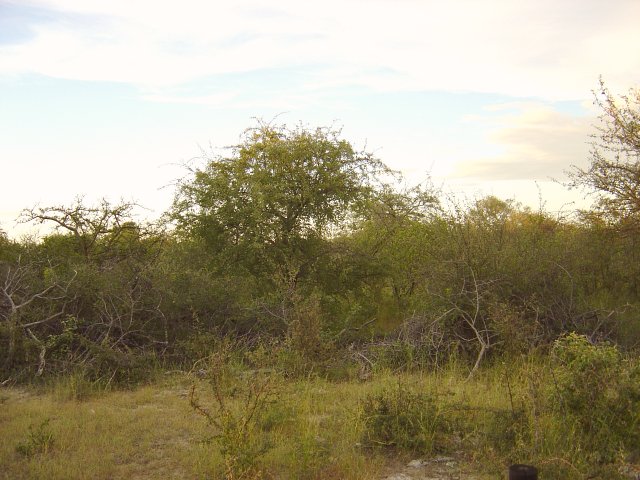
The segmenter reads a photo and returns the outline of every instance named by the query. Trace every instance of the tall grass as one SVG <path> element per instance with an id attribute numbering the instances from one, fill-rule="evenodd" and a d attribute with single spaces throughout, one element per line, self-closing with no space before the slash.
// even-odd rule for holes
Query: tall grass
<path id="1" fill-rule="evenodd" d="M 129 391 L 107 391 L 95 396 L 61 395 L 52 389 L 45 394 L 6 388 L 0 394 L 3 401 L 0 411 L 0 462 L 3 466 L 0 479 L 159 478 L 367 479 L 384 478 L 387 466 L 433 455 L 450 455 L 480 479 L 501 477 L 510 463 L 529 463 L 539 466 L 542 478 L 584 479 L 589 478 L 611 479 L 622 478 L 619 471 L 634 459 L 635 437 L 638 432 L 637 411 L 630 409 L 638 404 L 635 376 L 637 364 L 609 351 L 603 358 L 615 358 L 604 371 L 597 363 L 603 350 L 580 339 L 558 344 L 552 357 L 527 356 L 507 363 L 494 362 L 468 381 L 466 368 L 454 363 L 432 372 L 422 371 L 399 373 L 378 368 L 368 380 L 330 381 L 317 376 L 288 378 L 276 369 L 258 374 L 270 376 L 270 401 L 260 402 L 260 378 L 251 364 L 241 362 L 234 354 L 229 362 L 207 364 L 217 369 L 218 387 L 213 386 L 207 374 L 202 378 L 184 374 L 166 375 L 162 381 Z M 571 405 L 571 396 L 581 388 L 595 390 L 589 378 L 604 386 L 603 379 L 614 380 L 580 408 Z M 626 406 L 615 411 L 615 421 L 606 428 L 584 422 L 590 418 L 609 418 L 610 400 Z M 260 447 L 243 470 L 239 462 L 245 445 Z M 193 408 L 192 387 L 197 394 L 195 403 L 217 419 L 212 421 Z M 20 445 L 29 445 L 29 455 L 20 454 Z M 581 376 L 575 358 L 589 375 Z M 614 449 L 602 450 L 609 440 Z"/>

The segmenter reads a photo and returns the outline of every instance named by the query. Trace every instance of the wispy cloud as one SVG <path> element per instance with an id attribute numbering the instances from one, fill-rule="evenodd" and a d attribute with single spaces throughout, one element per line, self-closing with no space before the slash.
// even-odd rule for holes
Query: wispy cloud
<path id="1" fill-rule="evenodd" d="M 487 117 L 475 118 L 470 121 L 481 121 L 491 125 L 487 140 L 503 152 L 498 155 L 467 159 L 458 164 L 455 176 L 487 180 L 538 180 L 561 179 L 570 165 L 583 165 L 587 162 L 589 150 L 588 139 L 593 130 L 594 117 L 571 115 L 560 111 L 547 104 L 528 102 L 492 105 L 487 110 L 500 113 L 498 117 Z"/>
<path id="2" fill-rule="evenodd" d="M 640 5 L 636 0 L 617 0 L 615 7 L 599 0 L 557 1 L 458 0 L 453 2 L 401 0 L 330 0 L 312 3 L 289 0 L 274 0 L 267 9 L 257 0 L 224 3 L 187 0 L 178 4 L 171 2 L 110 0 L 33 0 L 26 5 L 59 15 L 73 15 L 105 19 L 89 28 L 82 22 L 52 23 L 33 17 L 29 23 L 32 35 L 20 43 L 0 46 L 0 74 L 30 72 L 61 78 L 125 82 L 147 87 L 173 86 L 214 75 L 271 68 L 291 69 L 304 65 L 315 65 L 317 77 L 315 82 L 363 86 L 379 90 L 436 90 L 494 92 L 510 95 L 562 99 L 582 99 L 602 73 L 610 84 L 626 87 L 640 76 L 640 56 L 629 53 L 640 51 L 640 31 L 637 27 Z"/>

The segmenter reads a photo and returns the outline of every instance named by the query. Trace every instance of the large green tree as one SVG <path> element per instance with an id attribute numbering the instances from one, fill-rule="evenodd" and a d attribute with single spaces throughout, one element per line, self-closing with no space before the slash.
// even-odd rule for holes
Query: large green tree
<path id="1" fill-rule="evenodd" d="M 276 127 L 269 125 L 261 125 L 245 132 L 239 145 L 231 148 L 230 155 L 207 159 L 206 164 L 182 182 L 178 189 L 172 212 L 180 233 L 202 240 L 219 261 L 234 269 L 243 268 L 254 275 L 272 277 L 274 272 L 287 282 L 296 281 L 309 269 L 319 254 L 319 245 L 338 228 L 342 227 L 356 207 L 374 191 L 379 175 L 387 172 L 386 167 L 368 153 L 356 151 L 350 143 L 340 138 L 340 132 L 325 128 L 316 129 Z"/>
<path id="2" fill-rule="evenodd" d="M 229 149 L 228 154 L 205 159 L 205 163 L 180 183 L 171 212 L 179 234 L 184 239 L 201 244 L 209 254 L 208 271 L 225 280 L 229 291 L 247 284 L 252 285 L 253 308 L 244 310 L 255 316 L 258 322 L 266 321 L 269 329 L 290 331 L 302 313 L 315 291 L 321 288 L 318 267 L 331 257 L 332 247 L 330 239 L 347 229 L 357 212 L 368 204 L 368 199 L 380 190 L 381 178 L 390 173 L 384 164 L 366 152 L 358 151 L 335 130 L 324 128 L 311 129 L 300 126 L 292 128 L 260 124 L 255 128 L 245 131 L 239 144 Z"/>

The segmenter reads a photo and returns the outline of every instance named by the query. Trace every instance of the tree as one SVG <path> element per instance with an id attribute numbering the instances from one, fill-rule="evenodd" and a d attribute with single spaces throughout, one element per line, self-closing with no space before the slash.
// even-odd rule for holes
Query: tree
<path id="1" fill-rule="evenodd" d="M 8 237 L 6 233 L 0 229 L 0 261 L 9 259 L 15 256 L 16 245 L 15 242 L 11 241 Z"/>
<path id="2" fill-rule="evenodd" d="M 107 260 L 120 260 L 123 256 L 134 256 L 136 252 L 129 251 L 133 245 L 149 239 L 158 239 L 160 231 L 155 225 L 142 225 L 133 221 L 133 211 L 138 205 L 134 203 L 122 201 L 116 204 L 112 204 L 104 198 L 95 205 L 86 205 L 80 196 L 71 206 L 62 205 L 43 207 L 35 207 L 23 210 L 19 219 L 20 223 L 53 224 L 58 235 L 50 235 L 44 239 L 45 243 L 68 243 L 69 237 L 73 240 L 75 253 L 80 256 L 86 261 L 101 263 Z M 67 257 L 71 257 L 71 252 L 65 252 Z"/>
<path id="3" fill-rule="evenodd" d="M 425 272 L 432 266 L 427 264 L 434 249 L 432 244 L 439 208 L 437 194 L 431 185 L 420 185 L 409 189 L 399 190 L 387 185 L 371 199 L 357 230 L 351 236 L 350 242 L 354 259 L 361 258 L 370 265 L 368 275 L 360 274 L 360 280 L 368 283 L 370 287 L 377 283 L 374 295 L 379 301 L 388 295 L 394 305 L 385 312 L 387 318 L 378 318 L 378 324 L 396 325 L 403 319 L 411 305 L 410 301 L 417 287 L 423 283 Z M 367 302 L 374 307 L 375 301 Z M 341 268 L 335 273 L 342 274 Z"/>
<path id="4" fill-rule="evenodd" d="M 7 366 L 12 361 L 20 339 L 32 339 L 40 347 L 40 364 L 37 373 L 43 373 L 45 354 L 49 356 L 53 369 L 82 366 L 84 374 L 98 378 L 104 375 L 126 375 L 135 355 L 146 351 L 165 349 L 168 342 L 167 321 L 161 309 L 162 293 L 153 282 L 156 278 L 154 269 L 164 235 L 152 225 L 143 225 L 133 222 L 131 214 L 134 204 L 123 202 L 113 205 L 104 200 L 96 205 L 87 205 L 80 199 L 70 206 L 37 207 L 23 211 L 22 222 L 53 223 L 57 230 L 30 247 L 27 261 L 19 259 L 0 266 L 0 300 L 0 326 L 10 333 Z"/>
<path id="5" fill-rule="evenodd" d="M 613 95 L 601 79 L 599 91 L 594 92 L 594 102 L 602 111 L 598 133 L 594 135 L 591 143 L 590 166 L 586 170 L 575 166 L 569 173 L 571 181 L 569 185 L 573 187 L 584 187 L 594 190 L 598 195 L 597 209 L 599 213 L 610 219 L 636 228 L 640 227 L 640 89 L 631 89 L 627 95 L 617 96 Z"/>
<path id="6" fill-rule="evenodd" d="M 237 274 L 240 270 L 261 279 L 276 290 L 284 300 L 292 298 L 300 280 L 307 277 L 322 254 L 323 243 L 338 228 L 342 228 L 354 209 L 376 189 L 380 175 L 390 172 L 381 162 L 365 152 L 357 152 L 350 143 L 340 138 L 340 132 L 325 128 L 310 130 L 300 126 L 294 129 L 261 124 L 244 132 L 240 145 L 231 148 L 230 156 L 209 158 L 203 167 L 194 169 L 191 175 L 179 184 L 172 211 L 178 230 L 183 236 L 204 242 L 216 261 L 218 268 Z"/>
<path id="7" fill-rule="evenodd" d="M 191 175 L 179 183 L 171 215 L 181 236 L 204 243 L 211 256 L 211 265 L 220 275 L 237 278 L 242 275 L 258 280 L 256 296 L 264 313 L 285 325 L 290 325 L 300 285 L 310 278 L 319 260 L 328 255 L 328 239 L 346 226 L 349 218 L 379 187 L 380 176 L 390 172 L 383 164 L 368 153 L 356 151 L 350 143 L 340 137 L 340 132 L 326 128 L 309 129 L 299 126 L 293 129 L 261 124 L 244 132 L 240 144 L 230 148 L 230 155 L 206 159 L 205 165 L 193 170 Z"/>

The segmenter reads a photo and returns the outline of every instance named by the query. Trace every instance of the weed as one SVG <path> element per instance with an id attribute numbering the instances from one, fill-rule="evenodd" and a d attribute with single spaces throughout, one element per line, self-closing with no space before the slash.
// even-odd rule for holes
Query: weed
<path id="1" fill-rule="evenodd" d="M 252 480 L 263 478 L 264 474 L 258 463 L 260 458 L 273 447 L 264 433 L 263 425 L 274 419 L 268 417 L 269 407 L 274 401 L 275 393 L 272 378 L 256 373 L 239 379 L 232 392 L 228 392 L 227 386 L 228 380 L 225 376 L 226 359 L 224 351 L 212 354 L 209 360 L 209 378 L 212 386 L 214 401 L 212 410 L 204 407 L 196 396 L 196 386 L 192 386 L 190 394 L 190 404 L 195 412 L 203 416 L 215 431 L 209 440 L 216 442 L 224 461 L 224 480 Z"/>
<path id="2" fill-rule="evenodd" d="M 31 457 L 37 454 L 47 454 L 53 446 L 54 442 L 53 432 L 51 432 L 49 427 L 50 419 L 48 418 L 37 427 L 30 425 L 27 437 L 24 441 L 20 442 L 16 445 L 16 451 L 21 455 L 25 457 Z"/>

